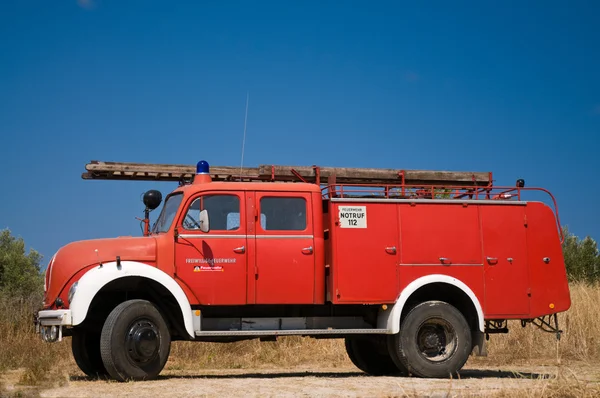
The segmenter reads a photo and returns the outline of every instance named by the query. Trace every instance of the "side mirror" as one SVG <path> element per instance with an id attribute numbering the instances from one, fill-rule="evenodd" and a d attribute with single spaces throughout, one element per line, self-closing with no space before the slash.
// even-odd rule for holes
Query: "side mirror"
<path id="1" fill-rule="evenodd" d="M 210 228 L 209 223 L 209 218 L 208 211 L 205 209 L 200 212 L 199 217 L 200 230 L 205 233 L 209 232 Z"/>

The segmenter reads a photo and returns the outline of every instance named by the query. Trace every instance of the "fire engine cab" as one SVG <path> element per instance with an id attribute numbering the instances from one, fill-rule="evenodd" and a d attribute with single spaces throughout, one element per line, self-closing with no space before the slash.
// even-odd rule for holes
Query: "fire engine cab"
<path id="1" fill-rule="evenodd" d="M 44 308 L 38 313 L 36 323 L 43 339 L 49 343 L 71 335 L 73 356 L 81 370 L 91 376 L 104 375 L 119 381 L 149 379 L 158 375 L 166 364 L 172 340 L 231 342 L 247 339 L 273 340 L 280 336 L 298 335 L 319 338 L 343 338 L 350 360 L 364 372 L 375 375 L 409 375 L 432 378 L 456 376 L 471 354 L 485 355 L 484 343 L 488 334 L 508 332 L 507 321 L 515 319 L 549 329 L 560 336 L 556 314 L 570 308 L 570 297 L 561 245 L 562 238 L 555 198 L 545 189 L 525 187 L 523 179 L 510 187 L 493 187 L 491 173 L 269 166 L 256 169 L 212 168 L 202 160 L 194 173 L 186 166 L 92 162 L 83 178 L 180 181 L 179 187 L 166 196 L 159 216 L 151 229 L 148 212 L 159 207 L 163 195 L 153 190 L 144 195 L 146 211 L 144 236 L 72 242 L 56 251 L 46 270 Z M 546 194 L 548 203 L 524 200 L 531 191 Z"/>

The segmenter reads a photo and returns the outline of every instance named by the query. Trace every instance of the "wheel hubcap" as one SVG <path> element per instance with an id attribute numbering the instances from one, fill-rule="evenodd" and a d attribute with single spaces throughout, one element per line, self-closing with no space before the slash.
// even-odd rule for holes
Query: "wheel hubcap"
<path id="1" fill-rule="evenodd" d="M 436 318 L 428 320 L 421 325 L 417 333 L 417 343 L 419 351 L 423 357 L 430 361 L 437 362 L 445 360 L 452 356 L 456 348 L 457 342 L 457 338 L 456 333 L 452 325 L 443 319 Z"/>
<path id="2" fill-rule="evenodd" d="M 140 363 L 144 363 L 154 360 L 158 355 L 160 340 L 160 335 L 156 326 L 151 322 L 147 320 L 141 320 L 135 322 L 130 329 L 127 336 L 127 347 L 130 358 L 135 362 Z"/>

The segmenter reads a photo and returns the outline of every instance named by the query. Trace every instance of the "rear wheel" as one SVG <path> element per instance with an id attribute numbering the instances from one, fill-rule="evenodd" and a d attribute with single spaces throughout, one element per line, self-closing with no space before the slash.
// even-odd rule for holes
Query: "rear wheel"
<path id="1" fill-rule="evenodd" d="M 416 376 L 430 378 L 442 378 L 453 377 L 465 364 L 470 354 L 472 347 L 472 338 L 470 328 L 462 313 L 453 306 L 447 303 L 439 301 L 428 301 L 415 306 L 406 316 L 402 322 L 399 333 L 394 335 L 389 347 L 396 355 L 395 359 L 402 365 L 406 367 L 410 373 Z"/>
<path id="2" fill-rule="evenodd" d="M 104 366 L 100 352 L 100 332 L 95 332 L 90 330 L 74 328 L 72 338 L 72 351 L 74 359 L 81 371 L 90 377 L 102 377 L 107 375 L 107 372 Z"/>
<path id="3" fill-rule="evenodd" d="M 375 376 L 381 376 L 402 375 L 403 373 L 395 364 L 387 351 L 385 336 L 362 336 L 358 337 L 346 337 L 345 342 L 346 350 L 350 359 L 356 367 L 368 374 Z"/>
<path id="4" fill-rule="evenodd" d="M 109 315 L 102 329 L 100 341 L 100 350 L 103 362 L 109 375 L 118 381 L 135 380 L 147 380 L 156 377 L 162 370 L 168 358 L 170 350 L 170 335 L 167 325 L 157 308 L 150 302 L 143 300 L 131 300 L 120 304 Z"/>

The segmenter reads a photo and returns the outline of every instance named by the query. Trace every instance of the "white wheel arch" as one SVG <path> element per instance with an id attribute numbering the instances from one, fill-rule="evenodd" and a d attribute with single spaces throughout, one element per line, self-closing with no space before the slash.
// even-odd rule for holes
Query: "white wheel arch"
<path id="1" fill-rule="evenodd" d="M 155 281 L 167 289 L 175 298 L 182 312 L 185 329 L 192 339 L 194 334 L 191 306 L 187 297 L 182 289 L 173 278 L 164 272 L 157 268 L 144 263 L 132 261 L 121 261 L 121 265 L 118 269 L 116 262 L 105 263 L 101 266 L 94 267 L 88 271 L 79 279 L 77 287 L 70 306 L 72 317 L 72 323 L 74 326 L 82 323 L 85 319 L 92 301 L 98 292 L 107 284 L 120 278 L 137 276 L 146 278 Z"/>
<path id="2" fill-rule="evenodd" d="M 464 283 L 458 279 L 447 275 L 439 274 L 432 274 L 417 279 L 409 284 L 401 293 L 393 306 L 387 310 L 380 310 L 378 316 L 377 323 L 377 327 L 383 329 L 387 329 L 390 334 L 400 333 L 400 320 L 403 308 L 410 296 L 421 287 L 435 283 L 444 283 L 455 286 L 464 292 L 470 299 L 473 304 L 478 316 L 478 326 L 480 331 L 484 333 L 484 317 L 482 307 L 478 299 L 471 289 Z"/>

